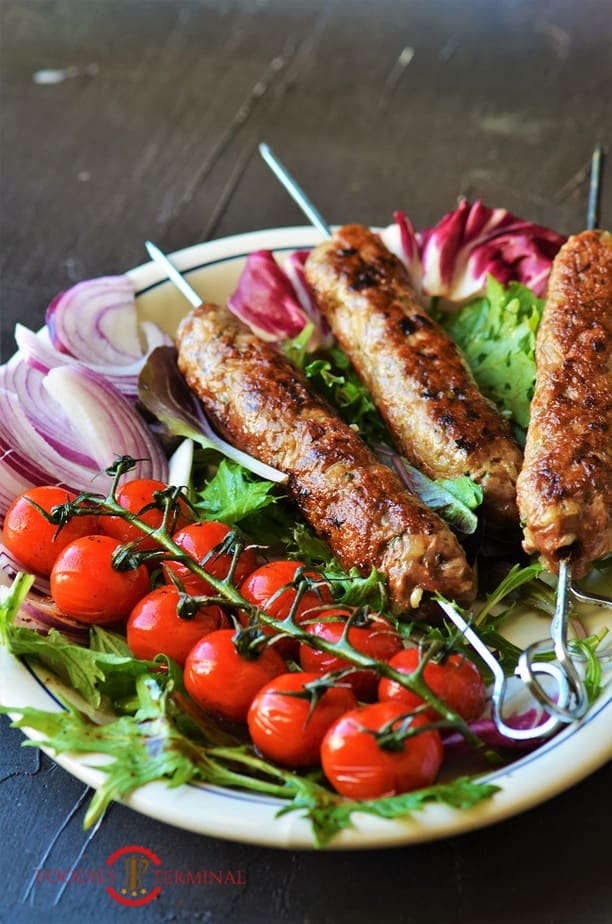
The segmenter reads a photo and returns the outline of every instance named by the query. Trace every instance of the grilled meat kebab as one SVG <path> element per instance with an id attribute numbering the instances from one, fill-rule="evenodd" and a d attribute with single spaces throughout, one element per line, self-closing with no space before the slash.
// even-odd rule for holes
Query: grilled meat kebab
<path id="1" fill-rule="evenodd" d="M 289 475 L 288 493 L 319 536 L 326 540 L 346 570 L 355 566 L 366 576 L 374 564 L 387 578 L 390 602 L 397 613 L 418 607 L 423 594 L 436 591 L 464 603 L 474 598 L 474 578 L 463 551 L 453 533 L 437 515 L 406 490 L 397 475 L 384 465 L 346 423 L 310 389 L 304 377 L 284 356 L 262 341 L 223 307 L 207 304 L 190 312 L 178 329 L 179 368 L 220 434 L 234 445 Z"/>
<path id="2" fill-rule="evenodd" d="M 502 524 L 517 523 L 516 481 L 523 459 L 508 427 L 491 402 L 483 397 L 456 345 L 419 304 L 406 268 L 368 228 L 358 225 L 346 225 L 312 251 L 305 265 L 306 277 L 333 332 L 371 394 L 395 442 L 409 461 L 431 478 L 451 478 L 467 474 L 484 488 L 484 506 L 490 520 Z"/>
<path id="3" fill-rule="evenodd" d="M 536 384 L 526 442 L 524 466 L 518 480 L 518 502 L 524 529 L 524 548 L 528 553 L 539 552 L 550 571 L 558 572 L 560 558 L 570 555 L 573 577 L 584 576 L 590 563 L 612 551 L 612 233 L 605 231 L 586 231 L 569 239 L 559 252 L 553 264 L 546 301 L 536 343 Z"/>

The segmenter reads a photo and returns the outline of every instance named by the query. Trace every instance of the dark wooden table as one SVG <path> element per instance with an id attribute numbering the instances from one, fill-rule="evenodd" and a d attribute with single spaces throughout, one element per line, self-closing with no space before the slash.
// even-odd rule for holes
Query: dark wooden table
<path id="1" fill-rule="evenodd" d="M 276 148 L 332 222 L 386 223 L 398 206 L 420 227 L 433 223 L 464 193 L 568 233 L 585 224 L 587 168 L 593 146 L 612 137 L 612 18 L 609 0 L 377 0 L 212 2 L 159 0 L 5 0 L 1 7 L 2 95 L 0 156 L 2 173 L 1 322 L 3 360 L 12 352 L 15 320 L 37 326 L 52 295 L 80 279 L 123 270 L 144 260 L 142 241 L 151 236 L 168 250 L 239 231 L 301 223 L 301 217 L 255 153 L 264 138 Z M 524 924 L 603 924 L 612 914 L 609 880 L 609 767 L 541 807 L 487 830 L 423 846 L 375 852 L 322 854 L 274 851 L 188 834 L 114 804 L 95 836 L 88 838 L 81 829 L 87 795 L 82 785 L 44 756 L 19 747 L 23 736 L 2 720 L 0 758 L 0 920 L 8 922 L 160 921 L 305 922 L 381 921 L 426 924 L 517 922 Z M 234 870 L 245 884 L 200 887 L 166 886 L 157 902 L 138 910 L 115 905 L 100 886 L 35 882 L 35 870 L 103 867 L 109 854 L 126 844 L 142 844 L 163 858 L 164 868 Z M 612 223 L 612 183 L 609 176 L 602 220 Z"/>

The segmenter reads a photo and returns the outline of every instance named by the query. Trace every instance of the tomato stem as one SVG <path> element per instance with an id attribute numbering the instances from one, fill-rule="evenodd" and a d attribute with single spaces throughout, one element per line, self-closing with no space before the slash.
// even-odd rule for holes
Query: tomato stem
<path id="1" fill-rule="evenodd" d="M 106 472 L 113 477 L 113 483 L 108 496 L 82 494 L 71 503 L 74 515 L 84 515 L 84 512 L 121 517 L 146 535 L 155 539 L 169 555 L 211 586 L 223 601 L 246 611 L 253 625 L 261 624 L 274 629 L 278 633 L 290 637 L 329 654 L 342 657 L 359 667 L 375 671 L 378 676 L 392 680 L 416 694 L 430 706 L 448 723 L 458 730 L 471 745 L 478 747 L 483 744 L 460 716 L 437 697 L 421 677 L 428 656 L 423 658 L 421 664 L 410 674 L 400 672 L 384 661 L 371 658 L 354 648 L 348 640 L 348 627 L 337 642 L 329 642 L 304 630 L 295 620 L 300 600 L 308 590 L 316 590 L 318 582 L 299 568 L 291 585 L 297 590 L 290 610 L 285 620 L 279 620 L 245 599 L 231 581 L 215 577 L 174 542 L 167 529 L 169 511 L 176 509 L 183 496 L 180 489 L 160 493 L 164 516 L 161 526 L 151 527 L 138 516 L 120 505 L 115 496 L 120 478 L 130 469 L 130 459 L 121 457 Z M 76 506 L 84 501 L 91 504 L 93 508 Z M 279 589 L 273 600 L 288 588 Z M 240 541 L 234 531 L 234 541 Z"/>

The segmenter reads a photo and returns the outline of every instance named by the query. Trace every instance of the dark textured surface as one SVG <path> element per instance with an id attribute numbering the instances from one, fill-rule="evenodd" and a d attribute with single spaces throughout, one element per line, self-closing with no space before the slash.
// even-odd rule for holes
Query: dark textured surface
<path id="1" fill-rule="evenodd" d="M 406 210 L 417 227 L 435 222 L 461 192 L 569 233 L 585 224 L 587 164 L 595 141 L 609 142 L 612 134 L 612 19 L 608 0 L 464 0 L 384 0 L 196 2 L 165 0 L 56 0 L 5 1 L 0 8 L 2 90 L 0 154 L 2 203 L 1 290 L 2 358 L 13 352 L 13 322 L 40 323 L 45 306 L 57 291 L 86 276 L 117 272 L 144 260 L 142 241 L 149 236 L 169 250 L 212 237 L 262 227 L 301 223 L 299 214 L 253 151 L 264 138 L 282 155 L 331 222 L 386 223 L 395 207 Z M 610 772 L 605 768 L 554 801 L 493 828 L 439 843 L 389 851 L 321 855 L 257 849 L 184 833 L 115 805 L 90 841 L 83 834 L 84 786 L 32 750 L 19 750 L 20 735 L 2 719 L 0 743 L 0 920 L 10 922 L 159 921 L 216 922 L 351 922 L 604 924 L 612 913 L 609 880 Z M 158 901 L 139 910 L 114 905 L 100 885 L 29 884 L 36 868 L 103 867 L 110 853 L 127 843 L 143 844 L 160 855 L 166 868 L 241 870 L 247 886 L 167 887 Z M 32 75 L 47 68 L 75 68 L 60 84 L 36 84 Z M 608 180 L 603 223 L 612 223 L 612 199 Z"/>

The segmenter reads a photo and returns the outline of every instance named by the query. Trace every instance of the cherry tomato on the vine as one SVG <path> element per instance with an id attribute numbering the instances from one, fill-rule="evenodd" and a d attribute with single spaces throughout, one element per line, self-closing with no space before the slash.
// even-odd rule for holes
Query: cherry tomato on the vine
<path id="1" fill-rule="evenodd" d="M 157 654 L 163 653 L 183 666 L 188 653 L 200 639 L 211 632 L 221 629 L 229 629 L 232 625 L 220 606 L 214 605 L 205 606 L 198 609 L 193 615 L 183 616 L 180 609 L 181 595 L 177 588 L 170 586 L 164 586 L 154 590 L 141 599 L 131 611 L 126 628 L 128 644 L 135 657 L 151 661 Z"/>
<path id="2" fill-rule="evenodd" d="M 225 524 L 215 521 L 205 521 L 192 524 L 183 528 L 173 535 L 173 540 L 211 575 L 221 580 L 227 577 L 231 569 L 233 558 L 231 551 L 212 553 L 214 549 L 222 544 L 232 529 Z M 215 594 L 214 590 L 210 584 L 189 570 L 186 565 L 171 560 L 163 565 L 167 584 L 171 582 L 170 572 L 178 577 L 187 593 L 198 595 Z M 239 555 L 233 578 L 234 583 L 237 587 L 258 566 L 255 550 L 247 547 Z"/>
<path id="3" fill-rule="evenodd" d="M 76 539 L 99 532 L 98 519 L 95 515 L 75 516 L 58 531 L 58 527 L 48 522 L 32 503 L 35 503 L 49 514 L 53 506 L 60 506 L 77 497 L 74 492 L 54 486 L 40 486 L 28 489 L 13 501 L 6 514 L 3 530 L 3 540 L 10 553 L 28 570 L 40 575 L 48 576 L 57 557 L 64 548 Z"/>
<path id="4" fill-rule="evenodd" d="M 278 560 L 267 563 L 253 571 L 240 587 L 240 592 L 247 601 L 256 605 L 266 613 L 275 619 L 282 620 L 288 616 L 296 599 L 297 589 L 290 586 L 295 579 L 298 570 L 305 567 L 302 562 L 289 560 Z M 332 602 L 330 587 L 322 581 L 321 575 L 313 571 L 303 572 L 305 578 L 317 584 L 303 593 L 297 605 L 294 616 L 296 623 L 300 624 L 312 618 L 316 618 L 316 608 Z M 285 638 L 274 645 L 286 657 L 297 657 L 298 643 L 292 639 Z M 262 631 L 267 635 L 274 635 L 274 628 L 266 626 Z M 241 612 L 241 621 L 246 625 L 247 617 Z"/>
<path id="5" fill-rule="evenodd" d="M 135 605 L 149 590 L 149 576 L 146 568 L 142 565 L 126 570 L 116 570 L 112 564 L 113 553 L 122 544 L 105 535 L 90 535 L 76 540 L 66 547 L 57 558 L 50 575 L 51 593 L 59 609 L 68 616 L 85 623 L 102 625 L 115 623 L 127 618 Z"/>
<path id="6" fill-rule="evenodd" d="M 339 717 L 356 706 L 356 699 L 351 690 L 345 687 L 330 687 L 313 703 L 312 694 L 303 688 L 306 683 L 320 681 L 319 675 L 308 672 L 286 673 L 270 682 L 257 693 L 248 711 L 248 726 L 253 743 L 264 757 L 281 765 L 292 768 L 306 768 L 317 765 L 320 761 L 320 745 L 327 730 Z"/>
<path id="7" fill-rule="evenodd" d="M 141 513 L 144 508 L 154 502 L 154 492 L 166 490 L 167 484 L 153 479 L 136 479 L 122 483 L 115 496 L 118 503 L 129 512 L 139 516 L 149 527 L 157 528 L 162 524 L 163 511 L 156 507 Z M 162 547 L 152 538 L 147 536 L 136 526 L 117 516 L 105 516 L 100 518 L 100 524 L 104 533 L 124 543 L 139 540 L 138 548 L 142 550 L 156 549 Z M 187 505 L 179 500 L 177 511 L 170 523 L 170 531 L 174 532 L 188 524 L 192 518 Z"/>
<path id="8" fill-rule="evenodd" d="M 434 782 L 443 758 L 443 747 L 437 729 L 424 730 L 404 739 L 401 733 L 406 711 L 403 706 L 395 703 L 383 702 L 363 706 L 340 717 L 328 731 L 321 744 L 321 763 L 326 777 L 337 792 L 350 799 L 371 799 L 398 794 L 429 786 Z M 427 719 L 419 715 L 409 719 L 410 728 L 416 729 L 427 725 Z M 383 729 L 389 729 L 396 733 L 395 739 L 376 737 Z"/>
<path id="9" fill-rule="evenodd" d="M 467 721 L 473 721 L 482 714 L 486 701 L 487 691 L 483 680 L 475 664 L 464 656 L 459 654 L 452 654 L 440 663 L 430 660 L 424 668 L 422 676 L 426 684 L 438 698 Z M 379 682 L 378 695 L 380 700 L 397 703 L 407 710 L 412 710 L 423 704 L 424 700 L 416 694 L 394 681 L 384 678 Z M 418 667 L 421 657 L 418 648 L 410 648 L 402 651 L 390 659 L 389 664 L 400 672 L 409 674 L 414 672 Z M 431 719 L 440 718 L 436 710 L 431 707 L 424 713 Z"/>
<path id="10" fill-rule="evenodd" d="M 186 658 L 184 677 L 185 688 L 196 703 L 207 711 L 217 714 L 228 720 L 239 723 L 245 723 L 249 707 L 258 690 L 275 677 L 286 671 L 286 665 L 278 653 L 269 647 L 257 653 L 255 657 L 247 657 L 239 653 L 234 642 L 236 634 L 233 629 L 220 629 L 205 636 L 196 643 Z"/>
<path id="11" fill-rule="evenodd" d="M 402 639 L 396 631 L 384 618 L 376 616 L 372 618 L 368 626 L 351 626 L 348 631 L 348 643 L 359 652 L 375 660 L 387 661 L 403 648 Z M 329 609 L 316 613 L 316 618 L 323 620 L 303 626 L 309 635 L 337 645 L 342 636 L 351 611 L 344 609 Z M 316 649 L 303 642 L 299 650 L 300 664 L 305 671 L 311 671 L 320 674 L 352 667 L 351 662 L 345 658 Z M 372 670 L 362 669 L 346 675 L 341 681 L 350 685 L 359 700 L 375 700 L 379 676 Z"/>

